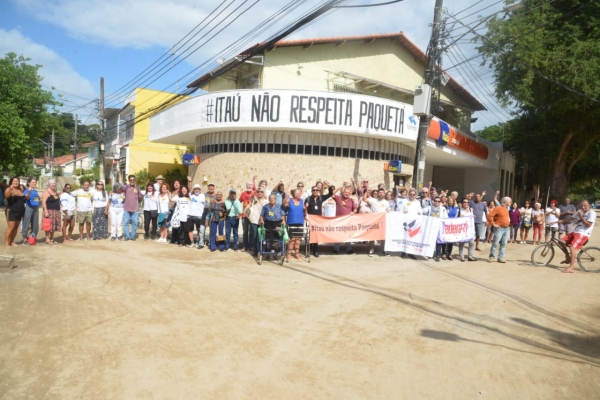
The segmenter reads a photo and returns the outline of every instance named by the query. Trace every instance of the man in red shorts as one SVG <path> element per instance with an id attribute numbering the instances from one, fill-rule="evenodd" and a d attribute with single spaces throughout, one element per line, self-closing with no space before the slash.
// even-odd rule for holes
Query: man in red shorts
<path id="1" fill-rule="evenodd" d="M 571 265 L 561 272 L 566 273 L 573 273 L 575 261 L 580 248 L 586 244 L 595 224 L 596 216 L 595 211 L 590 209 L 590 203 L 586 200 L 582 200 L 580 204 L 581 209 L 574 214 L 572 221 L 576 227 L 573 232 L 563 237 L 562 241 L 570 247 L 571 251 L 571 255 L 570 260 L 563 261 L 563 263 L 568 263 Z M 561 223 L 567 223 L 571 221 L 566 219 L 558 221 Z"/>

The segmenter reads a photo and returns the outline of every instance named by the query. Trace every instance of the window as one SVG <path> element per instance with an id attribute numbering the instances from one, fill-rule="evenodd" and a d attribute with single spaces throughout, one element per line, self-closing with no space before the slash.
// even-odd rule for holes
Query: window
<path id="1" fill-rule="evenodd" d="M 399 160 L 406 164 L 412 164 L 413 149 L 403 144 L 386 140 L 358 136 L 320 132 L 280 131 L 231 131 L 227 132 L 215 132 L 202 135 L 196 138 L 196 153 L 201 154 L 226 153 L 245 153 L 304 154 L 308 155 L 352 158 L 387 161 L 392 160 Z M 510 185 L 508 174 L 504 172 L 501 186 Z"/>
<path id="2" fill-rule="evenodd" d="M 125 118 L 126 129 L 125 136 L 125 140 L 132 140 L 134 135 L 134 120 L 135 116 L 133 115 L 136 113 L 132 113 Z"/>

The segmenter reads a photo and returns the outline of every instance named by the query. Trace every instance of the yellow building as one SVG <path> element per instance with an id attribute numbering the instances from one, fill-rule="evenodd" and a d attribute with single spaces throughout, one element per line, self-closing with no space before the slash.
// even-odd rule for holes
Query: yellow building
<path id="1" fill-rule="evenodd" d="M 155 176 L 165 173 L 168 169 L 179 168 L 185 173 L 186 169 L 182 164 L 182 156 L 188 148 L 184 145 L 165 144 L 149 142 L 149 119 L 142 116 L 152 108 L 172 98 L 176 94 L 143 88 L 136 88 L 125 100 L 125 106 L 120 109 L 106 109 L 106 149 L 105 153 L 106 167 L 106 178 L 111 182 L 124 182 L 128 174 L 136 174 L 146 168 L 150 176 Z M 187 98 L 182 97 L 178 102 Z"/>

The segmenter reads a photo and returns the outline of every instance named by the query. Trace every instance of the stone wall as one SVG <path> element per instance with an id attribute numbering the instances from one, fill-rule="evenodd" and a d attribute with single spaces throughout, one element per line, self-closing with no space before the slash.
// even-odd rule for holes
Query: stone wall
<path id="1" fill-rule="evenodd" d="M 278 154 L 239 153 L 223 153 L 219 154 L 206 154 L 201 156 L 201 165 L 189 167 L 189 172 L 192 177 L 194 184 L 199 183 L 204 189 L 210 183 L 215 183 L 217 190 L 243 189 L 246 181 L 257 175 L 257 180 L 265 179 L 268 183 L 268 189 L 272 189 L 281 179 L 287 185 L 293 182 L 294 188 L 298 181 L 305 182 L 305 187 L 309 187 L 319 181 L 327 180 L 336 187 L 353 177 L 358 184 L 363 179 L 368 179 L 371 187 L 383 182 L 388 189 L 393 186 L 393 174 L 383 171 L 383 161 L 324 156 Z M 403 164 L 401 174 L 406 175 L 405 180 L 407 186 L 411 184 L 412 166 Z"/>

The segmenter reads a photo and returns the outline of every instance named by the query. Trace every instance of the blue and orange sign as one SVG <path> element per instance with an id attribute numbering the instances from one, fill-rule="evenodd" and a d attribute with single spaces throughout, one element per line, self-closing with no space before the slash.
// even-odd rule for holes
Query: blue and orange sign
<path id="1" fill-rule="evenodd" d="M 428 135 L 430 139 L 435 140 L 438 145 L 451 147 L 458 149 L 474 156 L 486 160 L 488 157 L 488 148 L 483 144 L 463 134 L 458 132 L 459 131 L 442 120 L 436 119 L 432 119 L 429 126 Z"/>
<path id="2" fill-rule="evenodd" d="M 387 163 L 387 171 L 390 172 L 397 173 L 401 171 L 402 167 L 402 162 L 399 160 L 392 160 Z"/>
<path id="3" fill-rule="evenodd" d="M 186 153 L 188 154 L 183 154 L 182 159 L 183 166 L 184 165 L 189 165 L 187 166 L 193 165 L 191 166 L 200 164 L 200 158 L 198 155 L 192 154 Z"/>

